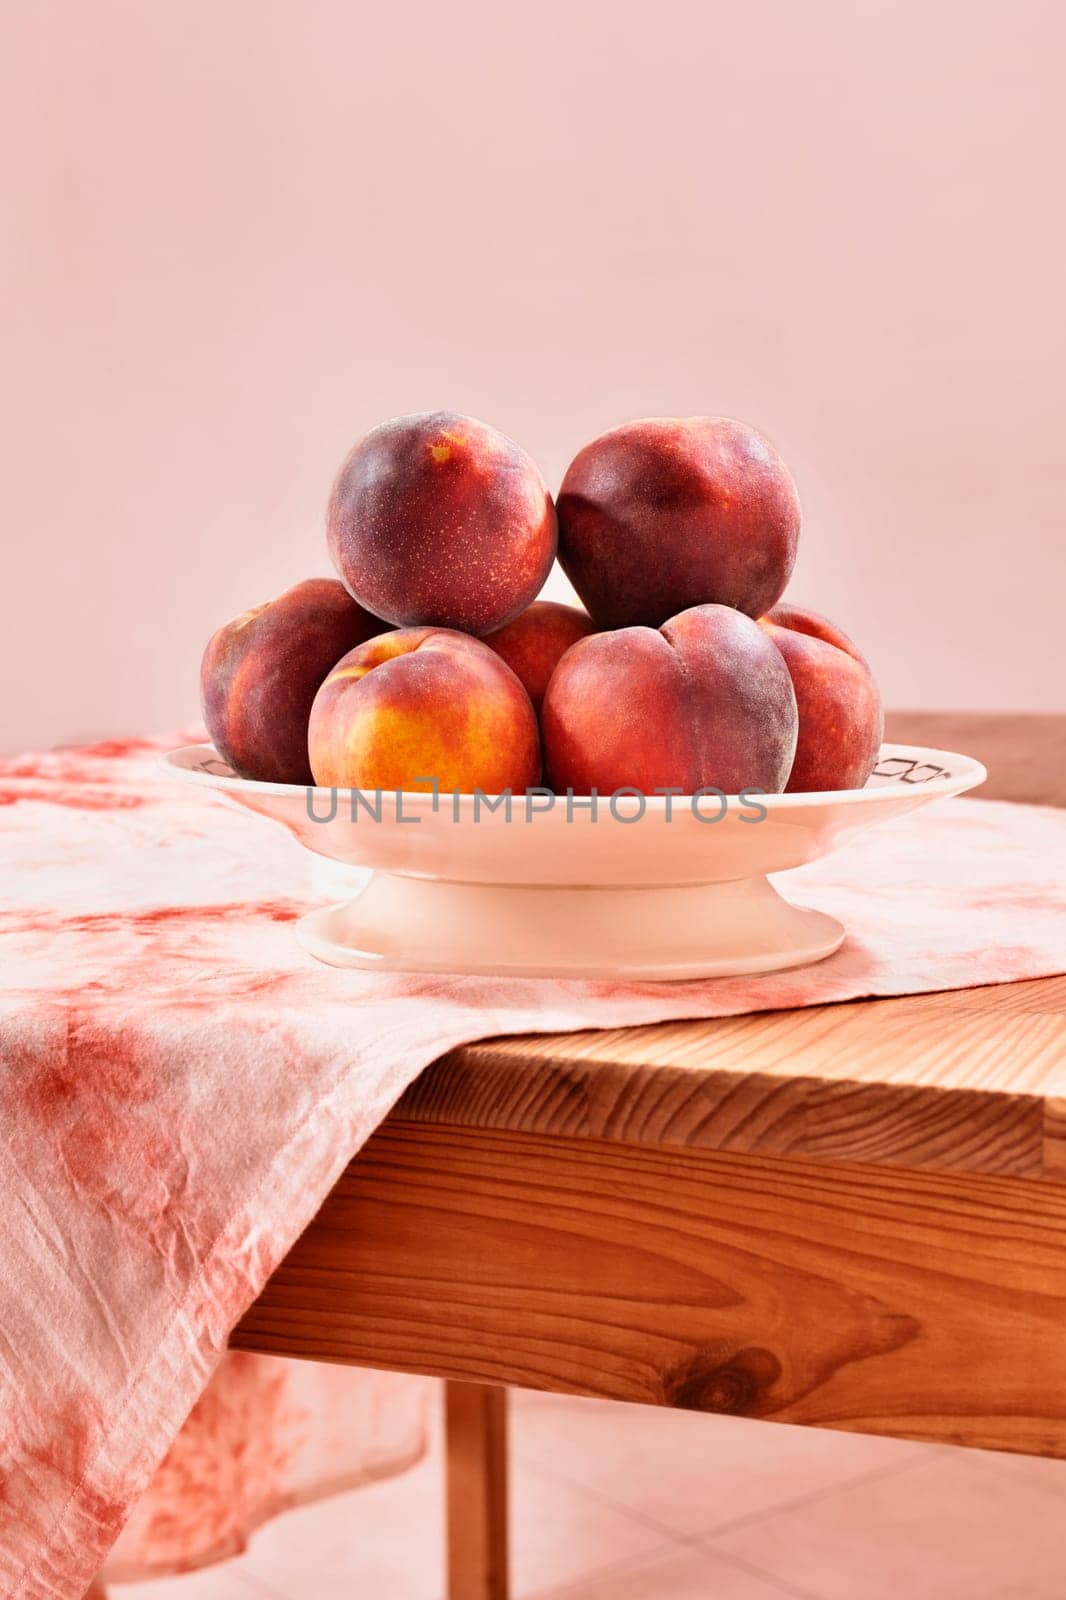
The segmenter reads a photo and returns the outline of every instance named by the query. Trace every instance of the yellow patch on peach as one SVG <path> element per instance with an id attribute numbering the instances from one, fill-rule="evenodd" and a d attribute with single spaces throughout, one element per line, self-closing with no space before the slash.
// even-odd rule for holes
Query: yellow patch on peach
<path id="1" fill-rule="evenodd" d="M 309 744 L 312 770 L 318 783 L 373 789 L 432 791 L 435 781 L 444 790 L 499 792 L 502 788 L 524 788 L 539 775 L 539 746 L 533 709 L 519 682 L 488 647 L 465 635 L 445 630 L 412 628 L 369 642 L 336 667 L 319 691 L 310 719 Z"/>
<path id="2" fill-rule="evenodd" d="M 429 450 L 434 461 L 438 464 L 443 464 L 450 460 L 455 452 L 453 447 L 461 448 L 465 446 L 467 441 L 463 435 L 452 430 L 442 430 L 439 436 L 440 442 L 430 445 Z"/>
<path id="3" fill-rule="evenodd" d="M 370 671 L 374 669 L 370 666 L 356 666 L 332 673 L 325 682 L 331 684 L 342 680 L 359 679 L 365 676 Z"/>
<path id="4" fill-rule="evenodd" d="M 359 663 L 349 666 L 339 665 L 324 682 L 332 683 L 348 679 L 359 679 L 380 665 L 409 652 L 412 647 L 400 632 L 390 632 L 367 641 L 360 651 L 362 659 Z M 432 630 L 423 630 L 425 635 Z"/>
<path id="5" fill-rule="evenodd" d="M 445 717 L 431 707 L 387 705 L 377 702 L 372 717 L 357 717 L 349 727 L 346 747 L 352 768 L 364 774 L 364 786 L 374 788 L 402 788 L 418 792 L 430 792 L 434 778 L 443 790 L 472 788 L 471 772 L 492 772 L 496 764 L 496 754 L 508 728 L 487 717 L 492 737 L 479 736 L 471 718 Z"/>

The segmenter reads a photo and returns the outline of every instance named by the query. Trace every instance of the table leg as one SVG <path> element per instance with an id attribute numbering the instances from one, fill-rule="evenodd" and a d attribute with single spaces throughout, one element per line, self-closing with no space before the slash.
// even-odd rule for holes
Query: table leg
<path id="1" fill-rule="evenodd" d="M 445 1384 L 445 1475 L 448 1600 L 508 1600 L 507 1391 L 501 1387 L 448 1380 Z"/>

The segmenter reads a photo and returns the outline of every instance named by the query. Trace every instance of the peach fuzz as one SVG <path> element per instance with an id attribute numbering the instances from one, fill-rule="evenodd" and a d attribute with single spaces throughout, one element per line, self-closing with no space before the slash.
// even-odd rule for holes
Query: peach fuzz
<path id="1" fill-rule="evenodd" d="M 558 497 L 559 561 L 593 620 L 602 628 L 642 625 L 657 627 L 682 610 L 707 603 L 721 603 L 756 618 L 771 608 L 783 593 L 795 561 L 801 518 L 798 494 L 787 467 L 767 440 L 746 424 L 722 417 L 650 418 L 616 427 L 584 446 L 567 470 Z"/>
<path id="2" fill-rule="evenodd" d="M 795 758 L 787 786 L 788 792 L 815 792 L 863 787 L 876 762 L 883 735 L 883 711 L 879 690 L 864 657 L 850 639 L 825 618 L 804 608 L 781 604 L 760 620 L 760 625 L 782 654 L 791 676 L 799 710 L 799 733 Z"/>
<path id="3" fill-rule="evenodd" d="M 308 721 L 314 696 L 332 666 L 352 648 L 390 626 L 358 605 L 336 579 L 319 578 L 300 582 L 272 600 L 243 613 L 218 629 L 207 645 L 201 664 L 201 704 L 207 729 L 218 753 L 244 778 L 299 784 L 312 782 L 307 752 Z"/>
<path id="4" fill-rule="evenodd" d="M 587 794 L 593 788 L 603 795 L 628 786 L 649 794 L 669 787 L 687 794 L 711 787 L 733 795 L 746 788 L 775 793 L 785 788 L 798 737 L 796 699 L 783 657 L 756 622 L 729 607 L 709 605 L 686 610 L 658 629 L 631 627 L 591 636 L 574 644 L 562 659 L 549 684 L 543 706 L 542 729 L 547 769 L 553 788 Z"/>
<path id="5" fill-rule="evenodd" d="M 572 644 L 594 632 L 595 627 L 588 615 L 572 606 L 550 601 L 537 601 L 501 629 L 485 637 L 484 642 L 494 650 L 519 677 L 535 708 L 539 712 L 548 683 L 559 661 Z"/>
<path id="6" fill-rule="evenodd" d="M 343 464 L 332 489 L 327 518 L 327 537 L 331 558 L 344 583 L 361 604 L 399 625 L 433 625 L 485 636 L 518 615 L 537 596 L 555 557 L 558 527 L 552 499 L 532 458 L 506 435 L 475 419 L 446 412 L 401 417 L 382 424 L 357 443 Z"/>
<path id="7" fill-rule="evenodd" d="M 519 792 L 540 782 L 540 751 L 537 721 L 527 694 L 513 672 L 485 644 L 460 632 L 431 628 L 399 629 L 358 647 L 340 660 L 318 690 L 310 716 L 308 747 L 314 779 L 320 785 L 376 790 L 432 791 L 434 778 L 443 791 L 499 793 L 508 788 Z"/>

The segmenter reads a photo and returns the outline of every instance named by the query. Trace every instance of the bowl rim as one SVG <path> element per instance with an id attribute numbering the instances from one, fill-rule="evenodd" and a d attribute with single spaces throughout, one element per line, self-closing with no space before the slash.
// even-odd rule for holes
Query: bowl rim
<path id="1" fill-rule="evenodd" d="M 913 762 L 911 767 L 941 766 L 943 775 L 916 782 L 903 777 L 883 781 L 871 788 L 773 793 L 746 791 L 771 813 L 808 807 L 866 804 L 909 796 L 925 798 L 957 794 L 977 787 L 988 778 L 986 766 L 976 758 L 957 752 L 916 745 L 882 742 L 877 763 L 896 758 Z M 311 792 L 319 796 L 352 794 L 352 787 L 293 784 L 247 779 L 232 773 L 208 773 L 183 763 L 181 757 L 211 757 L 228 767 L 213 745 L 205 741 L 178 747 L 161 755 L 158 764 L 180 780 L 219 791 L 278 798 L 291 798 Z M 358 792 L 369 794 L 403 795 L 403 805 L 412 812 L 421 809 L 432 812 L 451 791 L 443 791 L 439 798 L 430 791 L 391 790 Z M 644 815 L 665 812 L 666 805 L 681 806 L 692 799 L 691 794 L 646 795 Z M 635 803 L 639 792 L 625 789 L 614 792 Z M 460 794 L 460 802 L 471 808 L 475 798 L 474 792 Z M 729 795 L 728 801 L 751 805 L 740 795 Z M 531 793 L 553 793 L 545 787 L 531 789 Z M 601 793 L 598 799 L 606 805 L 610 797 Z M 573 796 L 575 806 L 587 797 Z M 546 807 L 541 814 L 547 816 L 552 813 Z M 565 799 L 565 792 L 555 798 Z"/>

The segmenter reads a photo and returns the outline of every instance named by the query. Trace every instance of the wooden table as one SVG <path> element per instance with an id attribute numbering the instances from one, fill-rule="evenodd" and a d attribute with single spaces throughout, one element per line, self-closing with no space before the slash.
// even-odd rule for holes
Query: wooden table
<path id="1" fill-rule="evenodd" d="M 1066 1457 L 1066 977 L 971 990 L 621 1030 L 494 1040 L 451 1053 L 426 1071 L 364 1148 L 234 1334 L 244 1349 L 437 1374 L 448 1383 L 450 1593 L 453 1600 L 501 1600 L 506 1594 L 504 1387 L 516 1385 L 811 1425 Z M 889 737 L 964 749 L 986 760 L 993 777 L 982 793 L 1066 804 L 1066 719 L 899 715 L 890 720 Z"/>

